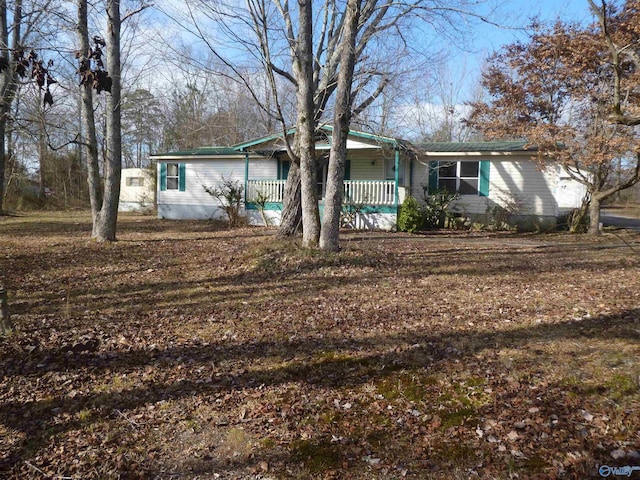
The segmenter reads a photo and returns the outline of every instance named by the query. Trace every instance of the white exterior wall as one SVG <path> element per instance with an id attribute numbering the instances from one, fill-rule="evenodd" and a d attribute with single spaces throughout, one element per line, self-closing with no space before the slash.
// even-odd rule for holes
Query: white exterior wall
<path id="1" fill-rule="evenodd" d="M 555 193 L 560 213 L 566 212 L 572 209 L 578 208 L 581 204 L 582 200 L 585 196 L 587 191 L 586 186 L 576 181 L 570 177 L 562 167 L 558 166 L 558 180 L 555 187 Z"/>
<path id="2" fill-rule="evenodd" d="M 204 186 L 211 187 L 216 187 L 224 181 L 238 181 L 244 188 L 245 176 L 245 160 L 242 156 L 235 158 L 193 159 L 178 161 L 185 164 L 185 191 L 171 190 L 157 191 L 158 217 L 170 219 L 227 219 L 220 202 L 204 190 Z M 249 162 L 249 179 L 272 179 L 277 177 L 277 164 L 275 159 L 260 159 L 252 158 Z M 177 162 L 178 160 L 164 160 L 160 162 Z M 161 180 L 158 176 L 158 186 Z"/>
<path id="3" fill-rule="evenodd" d="M 348 157 L 350 161 L 350 176 L 352 180 L 384 180 L 384 159 L 380 152 L 375 150 L 368 152 L 361 152 L 355 153 L 349 152 Z"/>
<path id="4" fill-rule="evenodd" d="M 415 163 L 411 191 L 412 195 L 419 199 L 423 196 L 422 184 L 428 185 L 429 161 L 472 161 L 487 160 L 491 162 L 489 177 L 489 195 L 485 197 L 478 195 L 464 195 L 455 203 L 455 207 L 462 213 L 474 215 L 485 214 L 488 208 L 496 205 L 505 206 L 516 202 L 520 207 L 520 214 L 541 217 L 556 217 L 565 209 L 578 207 L 583 194 L 578 182 L 565 180 L 558 175 L 559 170 L 557 165 L 552 165 L 543 169 L 526 155 L 495 154 L 479 155 L 461 155 L 430 156 Z"/>
<path id="5" fill-rule="evenodd" d="M 153 207 L 155 194 L 154 187 L 153 176 L 149 174 L 149 170 L 138 168 L 122 169 L 119 205 L 119 211 L 123 212 L 143 210 L 147 208 Z M 143 185 L 139 186 L 127 186 L 129 178 L 143 178 Z"/>
<path id="6" fill-rule="evenodd" d="M 382 152 L 379 150 L 375 151 L 371 151 L 349 152 L 348 157 L 350 161 L 350 176 L 351 180 L 385 180 L 385 163 L 391 162 L 395 162 L 395 155 L 393 151 Z M 404 158 L 404 175 L 405 183 L 409 183 L 409 160 Z"/>

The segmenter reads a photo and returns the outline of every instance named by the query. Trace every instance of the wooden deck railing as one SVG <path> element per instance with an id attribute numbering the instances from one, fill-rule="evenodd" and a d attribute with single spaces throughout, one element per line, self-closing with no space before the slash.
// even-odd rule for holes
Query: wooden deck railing
<path id="1" fill-rule="evenodd" d="M 368 180 L 350 180 L 344 182 L 344 202 L 358 205 L 395 205 L 395 181 Z M 247 183 L 247 201 L 254 202 L 257 197 L 259 192 L 266 196 L 268 202 L 279 203 L 283 201 L 286 180 L 249 180 Z"/>

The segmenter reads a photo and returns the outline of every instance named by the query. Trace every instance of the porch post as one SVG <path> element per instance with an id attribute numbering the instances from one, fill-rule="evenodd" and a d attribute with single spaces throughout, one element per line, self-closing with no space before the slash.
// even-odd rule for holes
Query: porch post
<path id="1" fill-rule="evenodd" d="M 249 153 L 245 151 L 245 164 L 244 185 L 244 198 L 245 208 L 246 210 L 247 196 L 248 183 L 249 167 Z"/>
<path id="2" fill-rule="evenodd" d="M 400 157 L 400 153 L 398 148 L 396 146 L 395 151 L 395 187 L 394 198 L 396 214 L 397 215 L 399 203 L 399 177 Z"/>

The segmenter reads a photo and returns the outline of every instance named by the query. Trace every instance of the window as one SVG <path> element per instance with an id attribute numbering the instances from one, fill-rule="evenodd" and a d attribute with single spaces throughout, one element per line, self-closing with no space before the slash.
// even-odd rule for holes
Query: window
<path id="1" fill-rule="evenodd" d="M 160 184 L 160 191 L 171 190 L 176 190 L 180 192 L 186 191 L 186 163 L 169 162 L 169 163 L 159 163 L 160 176 L 159 180 Z"/>
<path id="2" fill-rule="evenodd" d="M 438 189 L 445 190 L 452 192 L 456 192 L 462 195 L 477 195 L 479 187 L 480 161 L 468 161 L 450 162 L 440 161 L 438 168 Z"/>
<path id="3" fill-rule="evenodd" d="M 325 194 L 328 175 L 328 156 L 324 157 L 324 156 L 317 159 L 316 181 L 318 198 L 323 199 Z"/>
<path id="4" fill-rule="evenodd" d="M 395 180 L 395 159 L 385 159 L 385 180 Z M 399 162 L 398 182 L 400 186 L 405 186 L 405 163 L 402 157 Z"/>
<path id="5" fill-rule="evenodd" d="M 131 187 L 143 187 L 144 185 L 144 177 L 127 177 L 126 180 L 126 186 Z"/>
<path id="6" fill-rule="evenodd" d="M 166 190 L 179 190 L 179 167 L 177 163 L 168 163 L 166 173 Z"/>

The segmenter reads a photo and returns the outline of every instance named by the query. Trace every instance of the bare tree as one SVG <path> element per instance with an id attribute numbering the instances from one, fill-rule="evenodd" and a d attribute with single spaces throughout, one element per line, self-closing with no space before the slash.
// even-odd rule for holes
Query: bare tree
<path id="1" fill-rule="evenodd" d="M 340 46 L 340 61 L 341 67 L 338 75 L 333 124 L 333 139 L 330 150 L 328 173 L 320 241 L 320 248 L 324 250 L 335 251 L 339 250 L 339 238 L 340 216 L 342 209 L 343 192 L 347 149 L 347 141 L 352 113 L 351 110 L 353 101 L 352 90 L 353 77 L 356 59 L 356 45 L 358 30 L 361 14 L 362 0 L 348 0 L 343 37 Z"/>
<path id="2" fill-rule="evenodd" d="M 5 188 L 5 173 L 7 161 L 6 143 L 7 133 L 7 124 L 10 120 L 11 114 L 11 106 L 15 99 L 19 84 L 20 77 L 27 73 L 23 68 L 23 56 L 19 54 L 27 47 L 29 39 L 33 36 L 44 16 L 49 12 L 52 1 L 46 0 L 30 4 L 30 9 L 25 11 L 22 0 L 14 0 L 13 4 L 6 0 L 0 0 L 0 213 L 2 213 Z"/>
<path id="3" fill-rule="evenodd" d="M 315 157 L 313 153 L 314 133 L 321 121 L 329 119 L 335 104 L 333 99 L 342 65 L 341 47 L 348 37 L 347 29 L 348 2 L 332 0 L 299 0 L 297 10 L 291 9 L 288 0 L 246 0 L 243 6 L 191 0 L 186 2 L 191 16 L 182 22 L 191 25 L 191 32 L 205 43 L 209 49 L 233 74 L 233 79 L 244 85 L 268 113 L 280 124 L 286 149 L 293 163 L 287 183 L 280 234 L 291 234 L 297 226 L 299 215 L 296 211 L 302 204 L 303 243 L 308 246 L 315 246 L 318 240 L 319 226 L 318 206 L 315 197 Z M 468 12 L 463 7 L 465 3 L 412 1 L 369 0 L 362 2 L 356 26 L 356 39 L 353 47 L 354 67 L 349 98 L 354 105 L 353 114 L 357 115 L 383 92 L 405 58 L 411 51 L 406 33 L 414 28 L 409 19 L 416 19 L 436 29 L 443 29 Z M 280 87 L 284 82 L 293 85 L 296 92 L 296 134 L 293 142 L 289 142 L 288 125 L 282 111 Z M 253 85 L 251 76 L 243 75 L 243 63 L 247 65 L 252 63 L 254 69 L 260 69 L 270 83 L 272 104 L 266 105 Z M 225 47 L 234 52 L 241 48 L 245 53 L 234 56 L 223 52 Z M 217 27 L 209 29 L 202 20 L 203 15 Z M 218 34 L 215 41 L 207 34 L 212 30 Z M 221 31 L 229 44 L 221 44 Z M 292 183 L 300 179 L 300 188 Z M 347 126 L 353 117 L 349 113 Z"/>
<path id="4" fill-rule="evenodd" d="M 120 41 L 122 20 L 120 9 L 120 0 L 107 0 L 105 8 L 107 28 L 106 42 L 99 38 L 94 37 L 95 46 L 90 47 L 89 42 L 87 0 L 77 0 L 78 14 L 77 36 L 80 47 L 79 55 L 82 99 L 82 121 L 84 129 L 83 144 L 88 158 L 88 180 L 93 221 L 92 237 L 98 241 L 116 241 L 116 233 L 122 162 L 121 95 L 121 64 Z M 106 140 L 104 154 L 105 173 L 104 184 L 100 181 L 98 144 L 96 132 L 96 123 L 93 107 L 93 89 L 98 93 L 104 90 L 108 92 L 106 115 Z M 106 71 L 103 64 L 101 50 L 103 46 L 107 46 L 107 60 Z M 127 14 L 125 18 L 142 10 L 149 5 L 140 4 L 139 8 Z"/>

